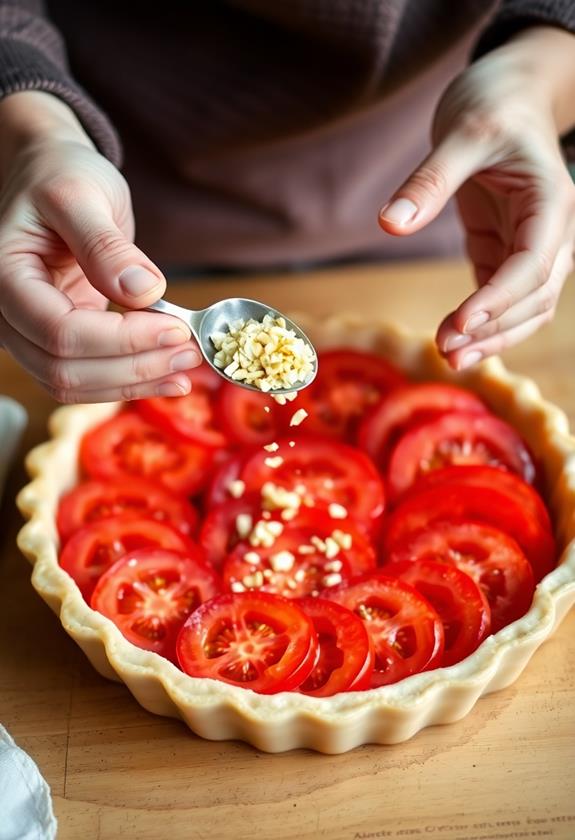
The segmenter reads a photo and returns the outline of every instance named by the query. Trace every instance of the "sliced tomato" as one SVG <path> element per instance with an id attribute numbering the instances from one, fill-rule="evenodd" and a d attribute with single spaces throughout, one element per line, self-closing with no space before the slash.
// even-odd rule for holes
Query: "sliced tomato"
<path id="1" fill-rule="evenodd" d="M 61 552 L 59 562 L 61 566 L 74 579 L 88 603 L 98 579 L 105 571 L 128 552 L 144 548 L 162 548 L 167 550 L 183 552 L 194 558 L 203 558 L 203 551 L 188 538 L 167 524 L 151 519 L 126 514 L 98 521 L 86 526 L 71 536 Z"/>
<path id="2" fill-rule="evenodd" d="M 446 521 L 464 522 L 471 520 L 490 524 L 510 535 L 519 544 L 531 565 L 537 582 L 554 567 L 556 550 L 553 535 L 534 518 L 519 496 L 515 498 L 495 486 L 488 487 L 454 482 L 426 488 L 411 494 L 398 505 L 386 522 L 383 544 L 384 556 L 389 557 L 408 537 L 428 529 L 437 522 Z"/>
<path id="3" fill-rule="evenodd" d="M 532 457 L 525 443 L 519 435 L 509 424 L 490 414 L 451 412 L 420 424 L 406 432 L 396 444 L 391 454 L 387 471 L 387 485 L 391 498 L 396 499 L 423 475 L 446 466 L 454 465 L 487 465 L 499 467 L 516 473 L 529 483 L 534 481 L 536 472 Z"/>
<path id="4" fill-rule="evenodd" d="M 461 484 L 477 487 L 494 488 L 521 504 L 533 519 L 540 523 L 547 531 L 552 532 L 552 525 L 548 511 L 542 498 L 533 487 L 525 482 L 518 475 L 496 467 L 481 465 L 469 466 L 459 465 L 435 470 L 422 475 L 414 486 L 408 491 L 410 496 L 431 488 L 446 484 Z"/>
<path id="5" fill-rule="evenodd" d="M 83 482 L 64 496 L 60 502 L 57 517 L 58 530 L 63 544 L 75 532 L 90 523 L 114 517 L 124 513 L 130 513 L 168 523 L 177 530 L 188 535 L 195 533 L 198 521 L 198 512 L 185 498 L 173 494 L 153 482 L 144 480 L 121 479 L 114 481 L 91 481 Z"/>
<path id="6" fill-rule="evenodd" d="M 223 382 L 222 378 L 205 363 L 187 373 L 192 383 L 192 389 L 188 395 L 180 397 L 155 397 L 141 400 L 136 403 L 139 412 L 152 424 L 187 441 L 215 448 L 226 447 L 229 443 L 226 433 L 220 425 L 219 412 L 217 405 L 219 391 Z"/>
<path id="7" fill-rule="evenodd" d="M 317 660 L 318 642 L 312 621 L 294 602 L 261 592 L 220 595 L 200 606 L 186 621 L 177 640 L 177 654 L 180 667 L 191 676 L 215 679 L 263 694 L 270 694 L 295 689 L 308 678 Z"/>
<path id="8" fill-rule="evenodd" d="M 254 522 L 259 516 L 261 511 L 261 501 L 253 495 L 249 497 L 244 495 L 241 499 L 232 499 L 210 509 L 206 515 L 201 526 L 199 537 L 199 541 L 205 551 L 207 559 L 215 568 L 220 569 L 226 557 L 241 540 L 237 527 L 237 516 L 242 515 L 249 515 Z"/>
<path id="9" fill-rule="evenodd" d="M 143 649 L 155 652 L 175 662 L 176 658 L 175 646 L 178 633 L 189 614 L 205 601 L 217 596 L 221 588 L 217 573 L 197 556 L 193 558 L 186 554 L 158 549 L 146 549 L 127 553 L 110 567 L 100 578 L 91 597 L 91 607 L 111 619 L 130 642 Z"/>
<path id="10" fill-rule="evenodd" d="M 443 655 L 444 639 L 441 619 L 430 603 L 409 584 L 382 573 L 373 573 L 352 580 L 348 584 L 326 592 L 324 596 L 341 604 L 362 618 L 373 642 L 375 653 L 375 662 L 371 685 L 377 687 L 393 683 L 413 674 L 439 666 Z"/>
<path id="11" fill-rule="evenodd" d="M 287 598 L 300 598 L 311 595 L 316 595 L 327 588 L 341 584 L 345 580 L 373 569 L 376 565 L 376 554 L 372 543 L 349 521 L 334 520 L 324 510 L 303 510 L 293 521 L 282 523 L 283 531 L 275 538 L 273 545 L 253 547 L 248 541 L 240 541 L 225 559 L 222 572 L 225 586 L 233 591 L 239 586 L 280 595 Z"/>
<path id="12" fill-rule="evenodd" d="M 270 456 L 266 451 L 258 451 L 247 460 L 241 471 L 240 478 L 245 482 L 247 493 L 258 493 L 267 481 L 287 489 L 301 493 L 304 503 L 311 506 L 319 502 L 325 506 L 335 502 L 342 505 L 351 517 L 369 527 L 377 526 L 384 508 L 384 491 L 381 478 L 373 464 L 365 454 L 352 447 L 337 442 L 313 438 L 299 437 L 291 447 L 290 438 L 278 440 L 279 450 L 273 455 L 283 459 L 280 465 L 273 467 L 266 463 Z"/>
<path id="13" fill-rule="evenodd" d="M 428 529 L 407 537 L 404 542 L 395 547 L 388 559 L 392 563 L 398 561 L 417 561 L 431 559 L 454 565 L 473 578 L 485 594 L 491 610 L 491 632 L 495 632 L 523 615 L 530 608 L 535 586 L 531 566 L 515 540 L 500 530 L 484 523 L 443 521 L 434 523 Z"/>
<path id="14" fill-rule="evenodd" d="M 397 577 L 413 586 L 428 600 L 442 620 L 444 633 L 444 650 L 440 666 L 448 666 L 464 659 L 476 649 L 490 631 L 490 608 L 485 596 L 480 588 L 473 579 L 454 565 L 438 562 L 434 560 L 421 559 L 417 561 L 407 561 L 388 564 L 382 569 L 386 574 Z"/>
<path id="15" fill-rule="evenodd" d="M 365 416 L 358 430 L 358 446 L 365 451 L 381 469 L 385 469 L 391 450 L 400 436 L 412 425 L 432 419 L 446 412 L 458 411 L 478 413 L 484 413 L 488 409 L 474 393 L 453 385 L 433 382 L 426 382 L 407 385 L 396 389 L 379 402 L 375 408 Z"/>
<path id="16" fill-rule="evenodd" d="M 209 482 L 213 461 L 212 452 L 207 447 L 193 443 L 186 443 L 166 434 L 146 421 L 135 412 L 127 411 L 118 414 L 87 432 L 83 437 L 80 448 L 80 462 L 87 475 L 97 479 L 126 479 L 143 478 L 157 481 L 173 492 L 191 495 L 201 490 Z"/>
<path id="17" fill-rule="evenodd" d="M 209 510 L 215 506 L 234 499 L 234 497 L 230 490 L 231 483 L 238 479 L 243 465 L 253 450 L 242 449 L 242 450 L 229 453 L 213 473 L 211 479 L 204 496 L 204 509 Z"/>
<path id="18" fill-rule="evenodd" d="M 313 622 L 319 643 L 319 655 L 318 660 L 311 674 L 299 688 L 299 692 L 316 697 L 328 697 L 340 692 L 364 690 L 370 688 L 375 660 L 373 644 L 363 621 L 352 612 L 339 604 L 322 598 L 304 598 L 297 602 L 300 607 Z"/>
<path id="19" fill-rule="evenodd" d="M 354 440 L 357 427 L 365 413 L 393 389 L 405 383 L 405 377 L 391 364 L 377 355 L 349 348 L 322 352 L 319 356 L 318 373 L 313 384 L 299 392 L 297 406 L 305 409 L 309 415 L 306 419 L 306 432 L 349 441 Z"/>
<path id="20" fill-rule="evenodd" d="M 228 440 L 238 444 L 255 446 L 268 444 L 278 436 L 277 425 L 277 406 L 275 402 L 269 395 L 239 387 L 234 384 L 224 382 L 220 392 L 217 404 L 217 414 Z"/>

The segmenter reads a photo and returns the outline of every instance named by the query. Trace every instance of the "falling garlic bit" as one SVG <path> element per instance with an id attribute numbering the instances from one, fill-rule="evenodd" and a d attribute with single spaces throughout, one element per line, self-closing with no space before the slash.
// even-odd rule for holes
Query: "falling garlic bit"
<path id="1" fill-rule="evenodd" d="M 277 469 L 283 464 L 284 460 L 281 456 L 275 456 L 271 457 L 266 457 L 264 460 L 264 464 L 268 467 L 272 469 Z"/>
<path id="2" fill-rule="evenodd" d="M 340 504 L 336 503 L 331 503 L 328 507 L 328 512 L 330 517 L 334 519 L 344 519 L 348 517 L 348 512 L 346 508 Z"/>
<path id="3" fill-rule="evenodd" d="M 306 381 L 313 370 L 314 353 L 310 345 L 286 326 L 285 318 L 267 313 L 261 322 L 254 319 L 245 320 L 241 319 L 229 324 L 229 332 L 216 332 L 209 336 L 215 349 L 214 364 L 234 381 L 241 381 L 259 388 L 263 392 L 268 393 L 282 405 L 294 398 L 298 392 L 292 391 L 284 395 L 273 395 L 273 390 L 291 389 Z"/>
<path id="4" fill-rule="evenodd" d="M 293 415 L 290 420 L 290 426 L 299 426 L 308 415 L 308 412 L 304 409 L 300 407 Z"/>
<path id="5" fill-rule="evenodd" d="M 238 479 L 231 481 L 228 485 L 228 491 L 233 498 L 239 499 L 244 494 L 245 490 L 245 484 L 242 480 Z"/>
<path id="6" fill-rule="evenodd" d="M 277 452 L 279 448 L 279 444 L 276 442 L 272 442 L 268 444 L 263 446 L 264 450 L 271 453 Z"/>

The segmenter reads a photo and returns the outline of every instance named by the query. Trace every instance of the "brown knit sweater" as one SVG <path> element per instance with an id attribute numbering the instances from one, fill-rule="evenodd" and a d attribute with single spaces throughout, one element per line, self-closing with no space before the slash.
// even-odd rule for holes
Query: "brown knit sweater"
<path id="1" fill-rule="evenodd" d="M 419 234 L 404 240 L 385 237 L 376 226 L 377 209 L 427 152 L 429 126 L 435 103 L 445 86 L 475 50 L 478 54 L 494 47 L 522 27 L 542 21 L 575 31 L 575 3 L 571 0 L 357 0 L 216 0 L 207 3 L 166 0 L 160 8 L 133 0 L 48 0 L 0 0 L 0 96 L 31 89 L 53 92 L 72 107 L 104 155 L 123 168 L 132 189 L 140 245 L 155 259 L 171 265 L 238 265 L 277 264 L 367 254 L 394 256 L 447 253 L 458 248 L 450 211 Z"/>

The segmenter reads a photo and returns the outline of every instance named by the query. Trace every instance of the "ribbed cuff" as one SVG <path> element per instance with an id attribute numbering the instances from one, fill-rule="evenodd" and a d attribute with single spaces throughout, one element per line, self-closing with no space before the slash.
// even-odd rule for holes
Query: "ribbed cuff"
<path id="1" fill-rule="evenodd" d="M 504 0 L 491 22 L 481 35 L 473 51 L 472 60 L 476 59 L 506 42 L 511 37 L 522 30 L 531 26 L 540 25 L 549 25 L 559 27 L 575 33 L 575 0 Z"/>
<path id="2" fill-rule="evenodd" d="M 17 92 L 30 91 L 40 91 L 50 93 L 65 102 L 75 113 L 86 132 L 91 138 L 100 152 L 119 168 L 122 162 L 122 151 L 119 138 L 115 130 L 107 118 L 81 87 L 55 65 L 39 50 L 29 44 L 14 38 L 0 39 L 0 99 Z"/>
<path id="3" fill-rule="evenodd" d="M 489 25 L 481 35 L 473 51 L 471 60 L 473 61 L 503 44 L 516 34 L 521 31 L 532 26 L 543 25 L 549 25 L 564 29 L 575 34 L 575 0 L 503 0 L 502 4 Z M 560 139 L 567 159 L 571 162 L 575 161 L 575 130 Z"/>

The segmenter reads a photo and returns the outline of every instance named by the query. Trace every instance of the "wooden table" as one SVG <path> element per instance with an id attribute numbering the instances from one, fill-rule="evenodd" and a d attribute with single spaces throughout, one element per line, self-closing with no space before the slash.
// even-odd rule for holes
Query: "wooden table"
<path id="1" fill-rule="evenodd" d="M 425 730 L 409 742 L 394 747 L 366 746 L 336 758 L 303 751 L 269 756 L 241 743 L 211 743 L 194 736 L 179 722 L 153 716 L 139 707 L 126 688 L 99 678 L 29 584 L 30 569 L 14 545 L 20 521 L 11 499 L 25 479 L 21 468 L 14 472 L 0 520 L 0 718 L 24 749 L 32 755 L 52 787 L 61 840 L 219 838 L 275 840 L 279 838 L 425 838 L 455 840 L 493 840 L 530 837 L 575 838 L 575 612 L 568 617 L 553 638 L 536 655 L 520 680 L 506 690 L 481 700 L 469 716 L 457 724 Z M 239 294 L 264 299 L 281 309 L 300 308 L 321 316 L 337 310 L 382 314 L 416 328 L 432 328 L 472 285 L 463 264 L 435 264 L 333 269 L 297 275 L 187 282 L 170 288 L 170 298 L 185 305 L 202 306 L 219 297 Z M 554 324 L 508 355 L 508 365 L 537 379 L 547 397 L 563 407 L 575 422 L 575 328 L 575 289 L 571 280 Z M 43 439 L 51 401 L 10 359 L 0 356 L 0 390 L 21 400 L 31 412 L 31 423 L 22 451 Z"/>

